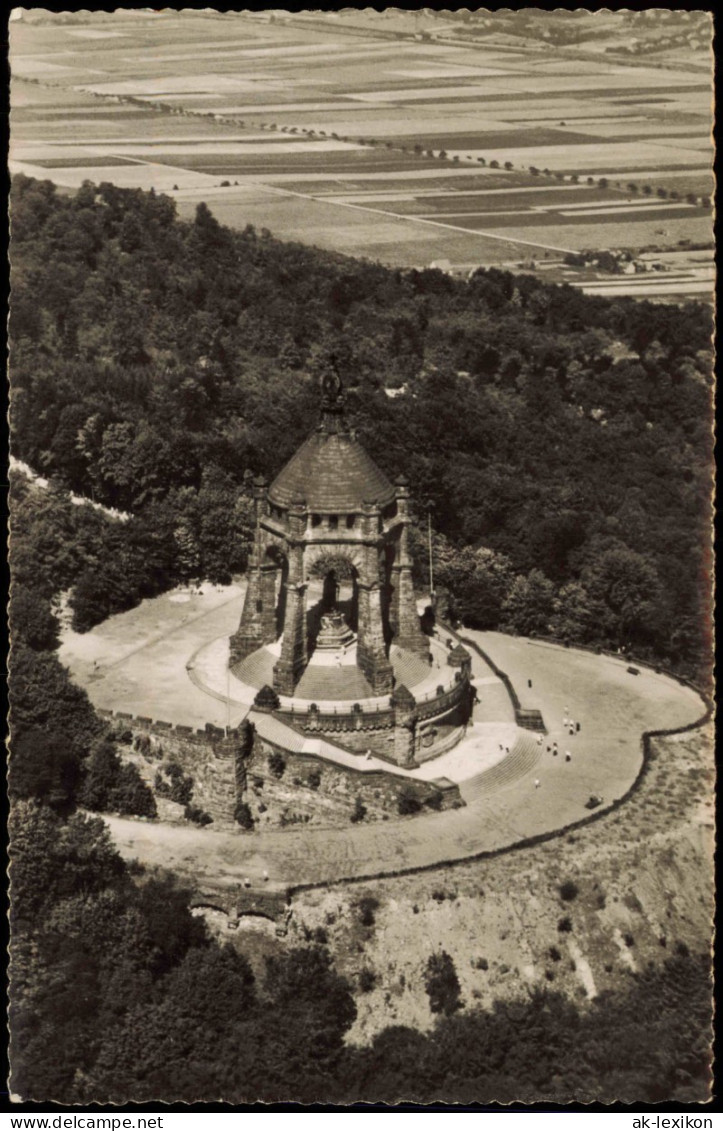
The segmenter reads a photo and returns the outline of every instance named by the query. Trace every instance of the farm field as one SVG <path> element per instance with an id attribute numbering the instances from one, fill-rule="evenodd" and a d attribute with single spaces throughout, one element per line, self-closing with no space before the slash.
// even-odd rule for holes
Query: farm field
<path id="1" fill-rule="evenodd" d="M 711 242 L 710 44 L 703 42 L 650 62 L 589 54 L 597 25 L 608 43 L 620 43 L 620 27 L 610 13 L 586 20 L 586 44 L 554 53 L 524 38 L 494 37 L 467 43 L 409 13 L 313 13 L 306 17 L 266 13 L 162 12 L 76 13 L 72 23 L 35 11 L 11 22 L 12 108 L 11 171 L 51 179 L 67 190 L 88 180 L 162 191 L 177 197 L 180 215 L 188 215 L 204 199 L 223 223 L 268 228 L 273 234 L 404 267 L 422 267 L 441 260 L 495 264 L 574 251 L 664 249 Z"/>

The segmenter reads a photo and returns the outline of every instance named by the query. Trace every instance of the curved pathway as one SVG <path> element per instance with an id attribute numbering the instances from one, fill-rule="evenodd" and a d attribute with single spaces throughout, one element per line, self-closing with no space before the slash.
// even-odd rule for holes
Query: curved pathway
<path id="1" fill-rule="evenodd" d="M 504 849 L 533 837 L 552 835 L 556 831 L 591 815 L 584 805 L 593 793 L 603 798 L 603 809 L 625 795 L 635 782 L 642 766 L 641 734 L 646 730 L 688 726 L 704 715 L 706 705 L 694 691 L 646 668 L 631 675 L 625 661 L 495 633 L 467 633 L 511 678 L 524 707 L 540 708 L 550 732 L 518 777 L 500 781 L 458 810 L 342 828 L 297 828 L 252 833 L 215 831 L 111 817 L 105 818 L 122 855 L 192 874 L 199 884 L 233 885 L 248 879 L 254 888 L 268 871 L 270 887 L 326 884 L 430 867 Z M 566 711 L 582 728 L 571 738 L 563 725 Z M 546 748 L 556 740 L 560 752 L 556 758 Z M 535 738 L 526 738 L 527 747 L 538 745 Z"/>

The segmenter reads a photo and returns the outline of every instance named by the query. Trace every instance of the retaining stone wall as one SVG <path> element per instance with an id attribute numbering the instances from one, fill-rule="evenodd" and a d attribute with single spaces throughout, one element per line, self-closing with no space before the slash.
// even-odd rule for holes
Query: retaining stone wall
<path id="1" fill-rule="evenodd" d="M 128 725 L 133 734 L 153 734 L 158 741 L 164 760 L 176 762 L 195 781 L 191 804 L 210 814 L 216 824 L 235 825 L 234 812 L 237 800 L 247 801 L 257 819 L 259 803 L 279 805 L 315 824 L 324 823 L 339 824 L 348 821 L 358 796 L 368 811 L 365 819 L 380 819 L 398 815 L 398 799 L 403 788 L 412 793 L 426 810 L 428 799 L 439 797 L 441 810 L 463 804 L 457 785 L 444 779 L 439 782 L 418 782 L 380 771 L 357 770 L 334 764 L 310 754 L 293 753 L 255 734 L 253 753 L 243 761 L 237 757 L 238 738 L 233 734 L 227 738 L 220 728 L 209 726 L 204 730 L 134 717 L 126 713 L 102 710 L 100 714 Z M 279 752 L 287 765 L 283 777 L 277 780 L 269 771 L 268 754 Z M 320 774 L 321 784 L 314 790 L 306 784 L 312 770 Z M 262 790 L 253 789 L 253 778 L 263 779 Z"/>
<path id="2" fill-rule="evenodd" d="M 275 789 L 274 780 L 268 768 L 268 755 L 278 751 L 287 765 L 281 782 L 287 785 L 296 777 L 305 782 L 313 770 L 320 774 L 321 782 L 316 792 L 318 800 L 329 799 L 338 803 L 347 820 L 358 796 L 369 811 L 367 817 L 387 815 L 398 817 L 398 800 L 402 790 L 411 793 L 423 806 L 431 798 L 440 797 L 440 809 L 447 809 L 463 804 L 457 784 L 442 779 L 438 782 L 417 781 L 381 771 L 364 772 L 323 761 L 310 754 L 291 753 L 271 742 L 257 737 L 248 772 L 249 792 L 253 792 L 253 777 L 264 778 L 263 791 Z M 299 792 L 299 802 L 303 800 Z"/>
<path id="3" fill-rule="evenodd" d="M 393 729 L 386 728 L 377 730 L 372 729 L 359 731 L 318 732 L 322 737 L 327 736 L 333 741 L 338 741 L 344 748 L 364 756 L 370 748 L 374 754 L 393 761 Z"/>
<path id="4" fill-rule="evenodd" d="M 232 822 L 238 795 L 236 750 L 239 744 L 238 739 L 233 735 L 226 739 L 224 732 L 214 728 L 208 732 L 195 731 L 190 727 L 153 724 L 143 720 L 116 713 L 113 718 L 128 722 L 128 729 L 135 734 L 152 734 L 157 737 L 164 761 L 174 761 L 195 781 L 191 804 L 209 814 L 215 822 Z"/>

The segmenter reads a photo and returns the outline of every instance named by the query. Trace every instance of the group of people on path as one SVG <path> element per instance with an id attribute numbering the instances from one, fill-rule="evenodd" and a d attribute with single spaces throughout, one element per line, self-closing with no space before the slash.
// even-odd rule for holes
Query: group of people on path
<path id="1" fill-rule="evenodd" d="M 565 706 L 563 721 L 563 726 L 571 737 L 580 732 L 581 728 L 581 723 L 572 719 L 570 715 L 569 709 Z M 559 753 L 557 740 L 553 740 L 551 744 L 549 742 L 546 747 L 546 752 L 555 758 Z M 564 759 L 566 763 L 570 763 L 572 759 L 571 751 L 568 748 L 565 752 Z M 544 741 L 544 734 L 540 733 L 537 739 L 537 743 L 541 746 Z M 540 778 L 534 779 L 534 788 L 539 788 L 541 783 Z M 531 686 L 531 680 L 528 680 L 528 686 Z"/>

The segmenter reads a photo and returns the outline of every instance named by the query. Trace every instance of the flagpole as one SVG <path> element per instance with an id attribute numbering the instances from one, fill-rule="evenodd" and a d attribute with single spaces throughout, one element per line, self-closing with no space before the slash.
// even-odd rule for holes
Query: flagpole
<path id="1" fill-rule="evenodd" d="M 428 543 L 429 565 L 429 578 L 430 600 L 433 606 L 434 604 L 434 592 L 433 569 L 432 538 L 431 515 L 431 508 L 428 512 Z"/>

